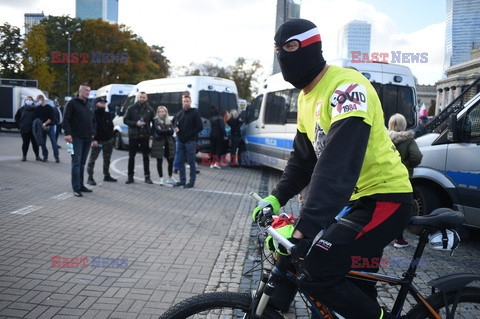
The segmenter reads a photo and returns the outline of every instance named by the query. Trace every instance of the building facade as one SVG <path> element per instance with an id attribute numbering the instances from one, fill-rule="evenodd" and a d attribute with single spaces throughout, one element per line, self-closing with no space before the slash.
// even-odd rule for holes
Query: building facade
<path id="1" fill-rule="evenodd" d="M 348 23 L 343 27 L 339 30 L 337 44 L 337 58 L 342 59 L 352 59 L 352 51 L 359 51 L 363 54 L 364 53 L 370 54 L 371 29 L 371 25 L 365 21 L 354 20 Z"/>
<path id="2" fill-rule="evenodd" d="M 101 19 L 109 22 L 118 23 L 118 0 L 76 0 L 76 17 L 83 19 Z"/>
<path id="3" fill-rule="evenodd" d="M 279 26 L 289 19 L 296 18 L 300 18 L 300 4 L 296 3 L 296 1 L 292 0 L 277 0 L 276 20 L 275 29 L 275 33 Z M 274 51 L 273 66 L 273 70 L 272 75 L 281 71 L 276 57 L 276 53 Z"/>
<path id="4" fill-rule="evenodd" d="M 28 34 L 33 26 L 38 25 L 40 22 L 45 16 L 43 12 L 41 13 L 25 13 L 24 16 L 25 30 L 25 34 Z"/>
<path id="5" fill-rule="evenodd" d="M 452 66 L 469 61 L 472 48 L 480 45 L 480 0 L 446 0 L 446 23 L 445 46 L 444 72 Z"/>
<path id="6" fill-rule="evenodd" d="M 463 92 L 468 87 L 476 80 L 480 77 L 480 46 L 471 50 L 471 58 L 467 61 L 453 66 L 447 69 L 446 72 L 447 77 L 441 80 L 436 83 L 437 95 L 437 105 L 435 115 L 441 111 Z M 480 92 L 480 83 L 475 86 L 462 101 L 465 103 L 472 98 L 476 93 Z"/>
<path id="7" fill-rule="evenodd" d="M 418 85 L 416 86 L 417 92 L 417 102 L 419 107 L 421 107 L 423 103 L 425 105 L 429 116 L 435 114 L 436 104 L 437 93 L 435 85 Z"/>

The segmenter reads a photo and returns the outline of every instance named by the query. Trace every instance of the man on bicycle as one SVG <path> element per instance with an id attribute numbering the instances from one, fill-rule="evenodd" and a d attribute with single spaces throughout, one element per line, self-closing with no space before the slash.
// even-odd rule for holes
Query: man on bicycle
<path id="1" fill-rule="evenodd" d="M 391 314 L 384 311 L 376 301 L 376 291 L 373 284 L 355 283 L 344 277 L 352 267 L 352 258 L 371 261 L 381 257 L 383 250 L 407 225 L 412 209 L 412 190 L 407 171 L 387 134 L 382 107 L 375 90 L 367 79 L 355 70 L 327 65 L 322 55 L 322 42 L 317 28 L 312 22 L 302 19 L 292 19 L 281 25 L 274 37 L 277 57 L 284 79 L 301 90 L 298 100 L 298 124 L 293 149 L 281 179 L 270 196 L 264 198 L 254 211 L 253 218 L 257 219 L 258 212 L 268 205 L 278 214 L 279 208 L 308 185 L 308 193 L 292 236 L 297 243 L 298 250 L 294 257 L 300 257 L 299 286 L 330 308 L 347 318 L 394 318 Z M 347 204 L 350 210 L 339 222 L 335 222 L 335 217 Z M 378 262 L 376 269 L 369 268 L 361 270 L 378 271 Z"/>

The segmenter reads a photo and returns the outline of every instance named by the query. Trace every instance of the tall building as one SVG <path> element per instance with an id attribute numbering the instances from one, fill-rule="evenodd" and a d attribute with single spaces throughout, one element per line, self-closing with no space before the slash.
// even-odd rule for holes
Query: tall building
<path id="1" fill-rule="evenodd" d="M 339 30 L 337 44 L 337 58 L 346 59 L 352 59 L 352 51 L 359 51 L 363 54 L 364 53 L 370 54 L 371 29 L 371 25 L 365 21 L 354 20 L 348 23 L 343 27 Z"/>
<path id="2" fill-rule="evenodd" d="M 25 30 L 25 34 L 28 34 L 32 27 L 39 24 L 41 20 L 45 17 L 44 13 L 43 12 L 41 13 L 25 13 L 24 16 Z"/>
<path id="3" fill-rule="evenodd" d="M 275 27 L 275 32 L 279 28 L 281 24 L 282 24 L 289 19 L 294 18 L 300 18 L 300 4 L 295 3 L 299 1 L 289 0 L 277 0 L 276 22 Z M 274 53 L 273 74 L 277 73 L 281 71 L 276 57 L 276 53 Z"/>
<path id="4" fill-rule="evenodd" d="M 465 62 L 470 60 L 472 48 L 480 45 L 480 0 L 446 0 L 446 26 L 445 49 L 444 72 L 451 66 Z"/>
<path id="5" fill-rule="evenodd" d="M 96 19 L 101 18 L 102 20 L 111 22 L 118 23 L 118 0 L 76 0 L 76 17 L 83 19 Z"/>

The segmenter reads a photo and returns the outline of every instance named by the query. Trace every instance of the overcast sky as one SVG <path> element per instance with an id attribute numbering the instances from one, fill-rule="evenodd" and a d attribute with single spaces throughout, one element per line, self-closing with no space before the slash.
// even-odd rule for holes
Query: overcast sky
<path id="1" fill-rule="evenodd" d="M 249 60 L 260 60 L 267 72 L 271 72 L 273 57 L 273 38 L 275 31 L 276 0 L 244 0 L 240 1 L 228 0 L 160 0 L 156 1 L 140 0 L 119 0 L 119 23 L 127 25 L 150 45 L 157 45 L 165 47 L 165 54 L 174 67 L 209 61 L 225 66 L 233 64 L 238 57 L 243 57 Z M 345 24 L 354 19 L 367 21 L 372 25 L 371 52 L 383 52 L 400 51 L 408 53 L 428 53 L 428 62 L 421 64 L 407 64 L 418 79 L 420 84 L 433 84 L 441 78 L 444 54 L 445 24 L 445 0 L 406 0 L 400 1 L 378 0 L 301 0 L 301 17 L 313 21 L 318 27 L 322 36 L 324 55 L 327 60 L 336 59 L 338 30 Z M 66 15 L 75 16 L 75 0 L 0 0 L 0 24 L 8 23 L 22 27 L 24 22 L 24 13 L 34 13 L 43 11 L 45 15 Z"/>

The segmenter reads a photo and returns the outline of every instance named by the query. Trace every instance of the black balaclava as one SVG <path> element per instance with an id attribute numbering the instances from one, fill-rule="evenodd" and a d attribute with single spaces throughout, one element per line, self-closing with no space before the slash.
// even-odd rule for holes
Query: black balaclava
<path id="1" fill-rule="evenodd" d="M 275 43 L 279 48 L 277 55 L 278 60 L 284 79 L 289 82 L 298 89 L 302 89 L 312 82 L 315 77 L 322 71 L 326 63 L 322 54 L 322 48 L 321 37 L 315 24 L 308 20 L 302 19 L 291 19 L 282 24 L 277 31 L 274 38 Z M 300 44 L 300 48 L 293 52 L 288 52 L 283 49 L 283 45 L 292 40 L 298 40 Z"/>

